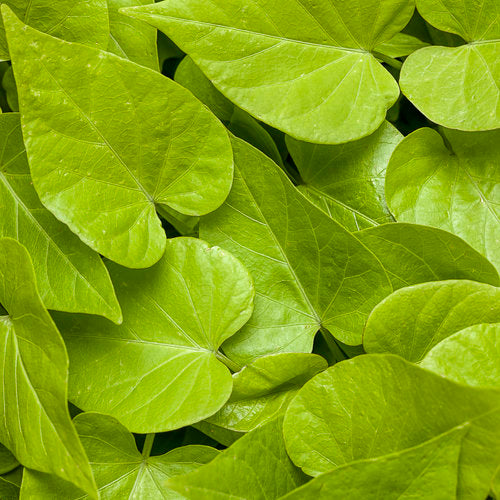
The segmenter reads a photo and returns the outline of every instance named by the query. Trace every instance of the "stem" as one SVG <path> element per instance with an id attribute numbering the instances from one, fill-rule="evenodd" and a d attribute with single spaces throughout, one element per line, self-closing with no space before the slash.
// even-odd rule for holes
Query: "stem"
<path id="1" fill-rule="evenodd" d="M 228 368 L 233 372 L 239 372 L 242 368 L 241 366 L 227 357 L 221 352 L 217 350 L 216 354 L 216 358 L 220 361 Z"/>
<path id="2" fill-rule="evenodd" d="M 152 434 L 147 434 L 145 440 L 142 452 L 142 456 L 147 459 L 150 455 L 155 437 L 155 433 L 150 433 Z"/>
<path id="3" fill-rule="evenodd" d="M 390 57 L 386 55 L 379 52 L 374 51 L 373 53 L 374 57 L 375 57 L 383 62 L 396 69 L 399 70 L 402 68 L 402 62 L 396 59 Z"/>

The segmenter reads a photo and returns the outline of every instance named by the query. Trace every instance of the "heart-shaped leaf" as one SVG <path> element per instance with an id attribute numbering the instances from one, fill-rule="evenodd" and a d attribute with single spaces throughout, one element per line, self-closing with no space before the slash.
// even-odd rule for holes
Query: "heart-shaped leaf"
<path id="1" fill-rule="evenodd" d="M 251 277 L 241 263 L 225 251 L 194 238 L 176 238 L 167 241 L 165 255 L 157 265 L 145 270 L 130 270 L 110 263 L 109 269 L 123 310 L 124 320 L 120 327 L 100 318 L 57 314 L 56 320 L 64 336 L 70 357 L 70 400 L 79 408 L 111 414 L 132 431 L 141 433 L 166 431 L 182 427 L 211 416 L 221 408 L 231 394 L 232 382 L 230 373 L 223 363 L 231 364 L 218 350 L 221 344 L 243 326 L 252 314 L 254 290 Z"/>
<path id="2" fill-rule="evenodd" d="M 69 416 L 67 402 L 68 359 L 63 341 L 49 314 L 43 305 L 37 291 L 34 270 L 27 250 L 13 239 L 3 237 L 0 241 L 0 302 L 10 315 L 0 317 L 0 336 L 2 343 L 0 363 L 3 367 L 3 382 L 0 386 L 0 405 L 3 409 L 3 416 L 0 420 L 0 441 L 11 450 L 17 459 L 25 466 L 56 475 L 72 483 L 89 494 L 90 498 L 97 498 L 95 485 L 87 458 Z"/>
<path id="3" fill-rule="evenodd" d="M 263 0 L 242 5 L 240 0 L 216 0 L 208 4 L 202 0 L 169 0 L 154 5 L 125 9 L 128 15 L 144 20 L 160 29 L 191 57 L 220 91 L 239 106 L 257 118 L 299 139 L 317 143 L 341 143 L 361 138 L 374 132 L 383 122 L 386 112 L 398 98 L 399 88 L 392 76 L 379 63 L 373 53 L 377 45 L 389 40 L 407 24 L 414 10 L 414 0 L 380 0 L 376 2 L 332 0 L 273 1 Z"/>
<path id="4" fill-rule="evenodd" d="M 448 280 L 421 284 L 400 289 L 388 297 L 375 307 L 367 321 L 362 342 L 367 353 L 390 353 L 397 354 L 410 361 L 421 361 L 428 351 L 444 339 L 468 326 L 484 323 L 500 323 L 500 288 L 480 283 L 463 280 Z"/>
<path id="5" fill-rule="evenodd" d="M 498 201 L 498 195 L 500 187 L 500 132 L 467 133 L 444 129 L 442 138 L 437 131 L 425 127 L 407 136 L 396 149 L 388 166 L 386 178 L 386 196 L 390 209 L 399 221 L 430 225 L 455 233 L 466 241 L 474 248 L 488 257 L 490 261 L 500 270 L 500 213 Z"/>
<path id="6" fill-rule="evenodd" d="M 23 133 L 33 182 L 43 204 L 59 219 L 67 224 L 85 243 L 112 260 L 129 267 L 148 267 L 160 259 L 165 247 L 166 238 L 154 205 L 166 205 L 187 215 L 200 215 L 215 209 L 222 203 L 230 189 L 233 169 L 231 148 L 227 133 L 218 120 L 186 90 L 158 73 L 106 52 L 52 38 L 24 25 L 4 5 L 3 12 L 16 80 L 18 85 Z"/>
<path id="7" fill-rule="evenodd" d="M 417 0 L 418 11 L 431 24 L 441 30 L 459 35 L 469 43 L 458 47 L 426 47 L 409 56 L 402 68 L 400 82 L 402 91 L 418 109 L 434 122 L 450 128 L 470 131 L 489 130 L 500 128 L 500 3 L 496 0 L 457 1 L 453 0 Z"/>

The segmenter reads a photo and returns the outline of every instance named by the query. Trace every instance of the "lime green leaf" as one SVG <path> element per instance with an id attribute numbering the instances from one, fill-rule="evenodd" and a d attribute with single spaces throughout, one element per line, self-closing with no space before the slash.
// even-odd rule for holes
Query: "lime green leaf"
<path id="1" fill-rule="evenodd" d="M 109 25 L 106 0 L 4 0 L 3 4 L 9 6 L 22 21 L 41 31 L 66 40 L 105 49 L 108 43 L 109 31 Z M 4 60 L 9 59 L 9 54 L 3 22 L 0 18 L 0 59 Z"/>
<path id="2" fill-rule="evenodd" d="M 244 435 L 244 433 L 240 432 L 233 431 L 217 426 L 206 421 L 202 421 L 197 423 L 193 424 L 193 427 L 207 436 L 227 447 L 231 445 L 238 439 Z"/>
<path id="3" fill-rule="evenodd" d="M 0 236 L 15 238 L 26 247 L 32 258 L 41 298 L 47 308 L 71 312 L 80 312 L 102 315 L 117 323 L 121 321 L 121 311 L 108 273 L 99 256 L 79 240 L 65 225 L 60 222 L 41 204 L 32 184 L 21 132 L 21 126 L 18 113 L 0 114 L 0 148 L 2 152 L 0 159 L 0 210 L 2 214 L 0 221 Z"/>
<path id="4" fill-rule="evenodd" d="M 377 47 L 377 51 L 390 57 L 395 58 L 408 56 L 417 50 L 428 46 L 429 44 L 415 37 L 405 33 L 398 33 L 392 38 Z"/>
<path id="5" fill-rule="evenodd" d="M 23 470 L 20 466 L 14 470 L 4 475 L 0 475 L 0 497 L 3 500 L 17 500 L 19 497 L 20 488 L 23 475 Z"/>
<path id="6" fill-rule="evenodd" d="M 356 235 L 379 259 L 390 276 L 394 289 L 398 289 L 410 285 L 434 281 L 453 279 L 466 279 L 490 284 L 496 286 L 500 284 L 498 273 L 493 265 L 482 255 L 471 247 L 461 239 L 451 233 L 433 227 L 402 223 L 391 223 L 359 231 Z"/>
<path id="7" fill-rule="evenodd" d="M 58 315 L 56 319 L 64 336 L 70 357 L 70 399 L 78 408 L 106 413 L 115 417 L 132 431 L 141 433 L 166 431 L 182 427 L 209 417 L 221 408 L 230 396 L 232 385 L 230 372 L 220 360 L 227 362 L 218 349 L 223 342 L 241 328 L 252 314 L 254 290 L 250 275 L 239 261 L 224 251 L 193 238 L 177 238 L 167 241 L 165 256 L 157 265 L 149 269 L 137 271 L 110 264 L 110 272 L 123 310 L 124 320 L 120 327 L 99 318 L 71 315 Z"/>
<path id="8" fill-rule="evenodd" d="M 282 417 L 268 423 L 245 435 L 211 462 L 195 471 L 180 477 L 169 480 L 166 485 L 190 500 L 243 499 L 261 500 L 277 499 L 305 482 L 305 477 L 292 463 L 288 457 L 284 445 L 282 433 Z"/>
<path id="9" fill-rule="evenodd" d="M 279 416 L 283 415 L 290 401 L 305 382 L 328 366 L 325 360 L 320 356 L 313 354 L 291 353 L 282 353 L 258 358 L 233 376 L 233 390 L 230 398 L 223 408 L 213 416 L 206 420 L 212 424 L 233 430 L 247 432 Z"/>
<path id="10" fill-rule="evenodd" d="M 37 291 L 34 270 L 28 253 L 18 242 L 9 238 L 1 238 L 0 243 L 0 301 L 10 315 L 0 317 L 0 335 L 3 344 L 0 361 L 3 367 L 3 383 L 0 387 L 0 404 L 3 408 L 3 417 L 0 421 L 0 442 L 7 446 L 24 466 L 54 474 L 71 482 L 88 493 L 91 497 L 95 498 L 95 486 L 87 459 L 70 419 L 67 407 L 67 394 L 68 360 L 63 341 L 49 314 L 43 305 Z"/>
<path id="11" fill-rule="evenodd" d="M 23 133 L 33 181 L 42 203 L 92 248 L 114 261 L 129 267 L 148 267 L 160 259 L 165 247 L 166 238 L 155 210 L 155 204 L 166 205 L 186 215 L 200 215 L 215 209 L 223 202 L 231 186 L 233 165 L 230 143 L 226 132 L 220 122 L 186 90 L 158 73 L 108 53 L 56 39 L 22 25 L 5 6 L 3 19 L 7 18 L 7 32 L 19 94 Z"/>
<path id="12" fill-rule="evenodd" d="M 366 324 L 363 340 L 365 351 L 369 353 L 392 353 L 397 354 L 410 361 L 420 361 L 430 349 L 446 338 L 466 327 L 483 323 L 500 323 L 500 289 L 489 285 L 465 280 L 448 280 L 421 284 L 401 289 L 389 296 L 374 308 Z"/>
<path id="13" fill-rule="evenodd" d="M 146 21 L 163 31 L 185 52 L 189 55 L 221 92 L 233 102 L 259 119 L 301 140 L 318 143 L 341 143 L 361 138 L 374 132 L 383 122 L 386 112 L 398 98 L 399 89 L 393 78 L 379 63 L 371 51 L 378 45 L 389 40 L 405 26 L 412 16 L 414 5 L 413 0 L 384 0 L 368 3 L 364 0 L 345 2 L 341 0 L 263 1 L 241 4 L 241 0 L 217 0 L 208 4 L 202 0 L 170 0 L 149 6 L 126 9 L 128 15 Z"/>
<path id="14" fill-rule="evenodd" d="M 437 28 L 460 36 L 469 43 L 458 47 L 427 47 L 412 54 L 406 61 L 402 69 L 400 83 L 403 92 L 417 108 L 433 121 L 446 127 L 462 130 L 475 131 L 500 128 L 500 3 L 496 0 L 457 1 L 453 0 L 417 0 L 418 9 L 424 18 Z"/>
<path id="15" fill-rule="evenodd" d="M 482 499 L 487 496 L 491 479 L 497 466 L 500 449 L 500 391 L 467 387 L 447 380 L 393 355 L 364 355 L 337 364 L 316 376 L 304 385 L 287 409 L 283 428 L 287 450 L 292 460 L 306 472 L 315 476 L 346 464 L 365 459 L 374 459 L 413 448 L 460 426 L 468 425 L 469 429 L 463 440 L 458 469 L 457 500 Z"/>
<path id="16" fill-rule="evenodd" d="M 254 315 L 246 326 L 223 347 L 233 360 L 245 361 L 264 354 L 279 352 L 310 352 L 315 334 L 322 325 L 338 339 L 348 344 L 360 344 L 362 329 L 370 310 L 391 291 L 387 275 L 374 255 L 351 234 L 312 204 L 298 192 L 280 168 L 259 151 L 240 140 L 234 138 L 233 145 L 236 167 L 233 188 L 225 204 L 218 210 L 201 220 L 200 227 L 201 237 L 230 251 L 248 267 L 255 281 L 257 294 Z"/>
<path id="17" fill-rule="evenodd" d="M 386 194 L 389 207 L 398 220 L 434 226 L 455 233 L 488 258 L 500 270 L 500 213 L 498 199 L 500 184 L 500 132 L 466 133 L 444 129 L 443 135 L 449 144 L 448 149 L 437 131 L 426 128 L 416 131 L 404 139 L 396 149 L 388 166 L 386 180 Z"/>
<path id="18" fill-rule="evenodd" d="M 124 499 L 158 499 L 179 500 L 179 495 L 165 486 L 167 480 L 178 475 L 186 474 L 209 462 L 219 455 L 218 450 L 205 446 L 192 445 L 178 448 L 159 456 L 150 456 L 146 449 L 142 454 L 138 451 L 133 435 L 115 419 L 109 416 L 95 413 L 84 413 L 77 416 L 74 421 L 84 447 L 89 457 L 100 495 L 101 500 Z M 79 492 L 55 477 L 27 470 L 22 485 L 22 497 L 27 498 L 35 498 L 41 500 L 75 500 L 83 498 Z"/>
<path id="19" fill-rule="evenodd" d="M 135 20 L 118 12 L 121 8 L 140 5 L 147 5 L 151 0 L 107 0 L 108 6 L 110 34 L 108 49 L 112 53 L 146 67 L 158 71 L 159 67 L 157 45 L 157 33 L 155 29 L 145 24 Z"/>
<path id="20" fill-rule="evenodd" d="M 386 122 L 375 133 L 368 137 L 348 144 L 327 146 L 302 142 L 287 136 L 287 146 L 304 183 L 298 187 L 309 199 L 347 229 L 353 231 L 393 221 L 385 202 L 384 193 L 385 171 L 395 147 L 404 138 L 393 125 Z"/>
<path id="21" fill-rule="evenodd" d="M 442 376 L 463 384 L 475 386 L 488 386 L 500 388 L 500 324 L 482 324 L 466 328 L 443 340 L 429 351 L 420 365 Z"/>
<path id="22" fill-rule="evenodd" d="M 4 446 L 0 443 L 0 474 L 4 474 L 9 472 L 18 467 L 19 463 L 13 454 Z"/>
<path id="23" fill-rule="evenodd" d="M 500 499 L 500 465 L 498 469 L 498 470 L 492 482 L 492 487 L 491 489 L 493 494 L 496 499 Z"/>
<path id="24" fill-rule="evenodd" d="M 418 446 L 376 458 L 356 461 L 320 475 L 308 483 L 282 498 L 288 500 L 380 500 L 412 500 L 416 499 L 439 500 L 456 500 L 457 472 L 462 440 L 467 427 L 463 426 L 451 430 Z"/>

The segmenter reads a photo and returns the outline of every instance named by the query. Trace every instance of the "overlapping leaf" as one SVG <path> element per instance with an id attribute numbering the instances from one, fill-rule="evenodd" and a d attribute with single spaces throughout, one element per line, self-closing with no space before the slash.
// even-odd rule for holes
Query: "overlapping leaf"
<path id="1" fill-rule="evenodd" d="M 236 167 L 233 188 L 225 204 L 218 210 L 202 219 L 200 229 L 201 237 L 228 250 L 241 259 L 253 275 L 257 294 L 254 315 L 246 326 L 224 345 L 224 350 L 237 360 L 244 361 L 267 353 L 311 350 L 314 336 L 321 325 L 343 342 L 354 345 L 361 343 L 361 333 L 368 313 L 391 289 L 387 275 L 376 257 L 355 237 L 311 203 L 297 191 L 280 168 L 264 155 L 241 140 L 233 139 L 233 146 Z"/>
<path id="2" fill-rule="evenodd" d="M 24 466 L 54 474 L 71 482 L 84 491 L 92 498 L 96 497 L 95 486 L 87 458 L 70 419 L 67 406 L 68 359 L 63 341 L 49 314 L 43 305 L 37 291 L 33 267 L 28 253 L 17 241 L 4 237 L 0 241 L 0 301 L 10 315 L 0 317 L 0 336 L 2 343 L 0 363 L 3 367 L 3 383 L 0 387 L 0 404 L 4 410 L 0 423 L 0 442 L 7 446 Z"/>
<path id="3" fill-rule="evenodd" d="M 147 267 L 159 260 L 164 250 L 166 238 L 155 210 L 155 204 L 166 205 L 187 215 L 201 215 L 217 208 L 226 197 L 231 185 L 233 170 L 231 148 L 227 134 L 220 122 L 186 90 L 160 74 L 108 53 L 53 38 L 23 25 L 7 8 L 2 7 L 16 80 L 18 85 L 23 131 L 33 182 L 43 204 L 72 229 L 85 243 L 114 261 L 130 267 Z"/>
<path id="4" fill-rule="evenodd" d="M 230 372 L 221 361 L 231 364 L 218 350 L 221 344 L 243 326 L 252 313 L 254 291 L 251 277 L 241 263 L 225 251 L 194 238 L 177 238 L 168 240 L 165 255 L 158 264 L 146 270 L 130 270 L 110 263 L 109 268 L 123 310 L 124 320 L 120 327 L 99 318 L 73 315 L 57 315 L 56 320 L 62 331 L 70 356 L 70 399 L 77 407 L 90 411 L 98 411 L 112 415 L 133 432 L 141 433 L 166 431 L 194 423 L 210 416 L 220 409 L 230 396 L 232 385 Z"/>
<path id="5" fill-rule="evenodd" d="M 261 0 L 243 5 L 237 0 L 217 0 L 208 4 L 202 0 L 175 0 L 126 10 L 127 14 L 146 21 L 162 30 L 184 51 L 188 53 L 220 91 L 239 106 L 261 120 L 299 139 L 320 143 L 339 143 L 361 138 L 373 132 L 382 124 L 387 110 L 397 99 L 399 92 L 397 84 L 372 53 L 376 46 L 390 39 L 403 28 L 410 19 L 414 8 L 413 0 L 354 1 L 330 0 L 275 1 Z"/>
<path id="6" fill-rule="evenodd" d="M 18 468 L 6 474 L 0 476 L 0 497 L 3 500 L 16 500 L 19 498 L 19 494 L 20 490 L 23 473 L 23 469 L 19 466 Z"/>
<path id="7" fill-rule="evenodd" d="M 496 0 L 457 1 L 453 0 L 417 0 L 418 10 L 429 23 L 441 30 L 459 35 L 469 43 L 456 47 L 427 47 L 412 54 L 406 61 L 402 69 L 400 83 L 403 93 L 431 120 L 446 127 L 469 131 L 490 130 L 500 127 L 500 3 Z"/>
<path id="8" fill-rule="evenodd" d="M 116 322 L 121 321 L 121 311 L 115 295 L 109 275 L 99 256 L 76 237 L 65 225 L 60 222 L 41 204 L 32 184 L 21 132 L 19 114 L 9 113 L 0 116 L 0 141 L 2 154 L 0 158 L 0 236 L 15 238 L 26 247 L 32 258 L 41 298 L 47 308 L 71 312 L 80 312 L 102 315 Z"/>
<path id="9" fill-rule="evenodd" d="M 500 268 L 500 212 L 498 203 L 500 190 L 500 132 L 466 133 L 450 130 L 443 130 L 443 136 L 447 142 L 448 148 L 439 133 L 431 129 L 425 128 L 416 131 L 404 139 L 396 149 L 387 168 L 386 187 L 387 201 L 392 212 L 398 220 L 435 226 L 457 234 L 477 250 L 487 256 L 491 262 Z"/>

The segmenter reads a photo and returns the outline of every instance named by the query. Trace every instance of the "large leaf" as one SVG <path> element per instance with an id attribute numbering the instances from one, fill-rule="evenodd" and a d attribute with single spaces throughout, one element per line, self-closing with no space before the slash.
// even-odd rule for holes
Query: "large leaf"
<path id="1" fill-rule="evenodd" d="M 392 353 L 397 354 L 410 361 L 420 361 L 430 349 L 444 339 L 468 326 L 484 323 L 500 323 L 500 289 L 489 285 L 465 280 L 448 280 L 421 284 L 400 289 L 388 297 L 375 307 L 367 321 L 363 339 L 364 349 L 369 353 Z"/>
<path id="2" fill-rule="evenodd" d="M 496 286 L 500 285 L 498 273 L 493 265 L 482 255 L 462 240 L 453 234 L 433 227 L 402 223 L 391 223 L 359 231 L 356 235 L 379 259 L 387 271 L 395 289 L 425 282 L 453 279 L 465 279 L 487 283 Z"/>
<path id="3" fill-rule="evenodd" d="M 489 483 L 498 465 L 500 453 L 500 391 L 467 387 L 447 380 L 393 355 L 364 355 L 337 364 L 313 378 L 303 387 L 289 405 L 284 422 L 284 433 L 287 449 L 293 461 L 313 476 L 361 459 L 373 459 L 412 448 L 444 434 L 459 426 L 470 426 L 463 440 L 457 475 L 457 499 L 483 500 L 488 495 Z"/>
<path id="4" fill-rule="evenodd" d="M 133 435 L 112 417 L 95 413 L 84 413 L 77 416 L 74 421 L 84 447 L 89 457 L 101 500 L 131 499 L 146 500 L 160 499 L 171 500 L 179 500 L 179 495 L 165 486 L 166 481 L 172 477 L 188 473 L 209 462 L 220 454 L 218 450 L 205 446 L 192 445 L 178 448 L 159 456 L 150 456 L 146 447 L 142 454 L 138 451 Z M 81 494 L 70 485 L 52 476 L 27 470 L 23 479 L 21 494 L 23 498 L 31 498 L 39 500 L 78 500 L 82 498 Z"/>
<path id="5" fill-rule="evenodd" d="M 459 1 L 455 0 L 417 0 L 418 9 L 422 16 L 435 27 L 461 36 L 468 44 L 457 47 L 427 47 L 412 54 L 406 61 L 402 69 L 400 82 L 402 91 L 420 111 L 433 121 L 447 127 L 462 130 L 474 131 L 500 128 L 500 3 L 496 0 Z"/>
<path id="6" fill-rule="evenodd" d="M 287 137 L 288 148 L 304 183 L 298 187 L 307 197 L 349 230 L 353 231 L 393 221 L 385 202 L 384 191 L 385 171 L 395 147 L 403 138 L 394 126 L 386 122 L 375 133 L 364 139 L 347 144 L 327 146 L 302 142 Z"/>
<path id="7" fill-rule="evenodd" d="M 3 4 L 7 4 L 22 21 L 39 30 L 52 35 L 72 42 L 76 42 L 104 49 L 107 47 L 109 35 L 109 26 L 106 0 L 4 0 Z M 3 22 L 0 18 L 0 60 L 10 59 Z"/>
<path id="8" fill-rule="evenodd" d="M 32 257 L 41 298 L 47 308 L 71 312 L 80 312 L 103 315 L 116 322 L 121 322 L 121 312 L 106 268 L 98 255 L 78 239 L 65 225 L 60 222 L 41 204 L 32 184 L 22 136 L 19 115 L 14 113 L 0 115 L 0 148 L 2 152 L 0 159 L 0 236 L 15 238 L 26 247 Z"/>
<path id="9" fill-rule="evenodd" d="M 296 488 L 305 482 L 305 477 L 293 464 L 288 457 L 284 445 L 282 433 L 282 418 L 274 420 L 251 432 L 240 439 L 211 462 L 195 471 L 167 482 L 167 486 L 180 493 L 184 497 L 190 500 L 244 499 L 261 500 L 276 499 Z"/>
<path id="10" fill-rule="evenodd" d="M 157 33 L 155 29 L 145 24 L 135 20 L 118 12 L 119 8 L 149 4 L 151 0 L 107 0 L 108 6 L 110 31 L 109 38 L 108 50 L 113 53 L 119 56 L 154 70 L 158 71 L 159 67 L 157 45 Z"/>
<path id="11" fill-rule="evenodd" d="M 87 458 L 70 419 L 67 407 L 67 394 L 68 360 L 63 341 L 49 314 L 43 305 L 37 291 L 34 270 L 28 253 L 17 241 L 4 237 L 0 241 L 0 301 L 10 315 L 0 317 L 0 336 L 2 343 L 0 363 L 3 367 L 3 382 L 0 386 L 0 404 L 3 409 L 3 416 L 0 420 L 0 441 L 11 450 L 18 460 L 25 466 L 56 475 L 73 483 L 94 498 L 95 486 Z"/>
<path id="12" fill-rule="evenodd" d="M 232 154 L 227 132 L 216 118 L 186 90 L 158 73 L 106 52 L 59 40 L 26 27 L 15 18 L 9 9 L 2 7 L 16 80 L 18 85 L 23 133 L 33 181 L 42 203 L 64 222 L 87 244 L 110 259 L 130 267 L 148 267 L 160 259 L 165 247 L 166 238 L 154 205 L 166 205 L 188 215 L 201 215 L 217 208 L 227 196 L 232 182 Z"/>
<path id="13" fill-rule="evenodd" d="M 282 351 L 311 351 L 314 336 L 321 326 L 329 330 L 335 337 L 348 344 L 360 344 L 362 329 L 370 310 L 391 291 L 388 279 L 378 260 L 359 240 L 306 199 L 292 184 L 280 168 L 259 151 L 240 140 L 234 138 L 235 178 L 232 190 L 225 204 L 218 210 L 202 219 L 200 226 L 201 237 L 230 251 L 248 267 L 255 281 L 257 294 L 254 314 L 249 323 L 224 346 L 225 351 L 239 360 L 245 361 L 257 356 Z"/>
<path id="14" fill-rule="evenodd" d="M 420 445 L 373 459 L 358 460 L 323 474 L 282 498 L 288 500 L 381 500 L 406 500 L 421 499 L 432 500 L 456 500 L 457 471 L 462 440 L 467 427 L 463 426 L 451 430 Z"/>
<path id="15" fill-rule="evenodd" d="M 192 58 L 219 90 L 238 105 L 259 119 L 299 139 L 317 143 L 338 143 L 359 139 L 372 133 L 383 123 L 386 112 L 399 96 L 399 88 L 390 74 L 382 67 L 372 52 L 377 45 L 389 40 L 405 26 L 412 16 L 414 5 L 412 0 L 345 1 L 339 0 L 288 0 L 247 2 L 242 9 L 241 0 L 216 0 L 208 4 L 202 0 L 169 0 L 150 6 L 126 9 L 126 13 L 158 27 Z"/>
<path id="16" fill-rule="evenodd" d="M 150 269 L 137 271 L 110 264 L 109 268 L 123 310 L 124 320 L 120 327 L 99 318 L 73 315 L 58 315 L 56 319 L 64 336 L 70 357 L 70 399 L 78 408 L 106 413 L 115 417 L 132 431 L 141 433 L 166 431 L 194 423 L 210 416 L 220 409 L 230 396 L 232 385 L 231 374 L 221 361 L 228 362 L 218 350 L 221 344 L 243 326 L 252 313 L 254 291 L 251 277 L 239 261 L 224 251 L 193 238 L 176 238 L 168 241 L 165 254 L 161 261 Z"/>
<path id="17" fill-rule="evenodd" d="M 485 324 L 472 326 L 464 329 L 445 339 L 430 350 L 420 365 L 442 376 L 463 384 L 475 386 L 487 386 L 500 388 L 500 323 L 489 325 Z"/>
<path id="18" fill-rule="evenodd" d="M 431 129 L 425 128 L 416 131 L 404 139 L 396 149 L 388 167 L 386 181 L 386 194 L 389 207 L 398 220 L 434 226 L 450 231 L 461 237 L 477 250 L 487 256 L 500 269 L 500 212 L 498 203 L 500 186 L 500 132 L 467 133 L 443 129 L 443 135 L 448 144 L 448 148 L 439 133 Z"/>
<path id="19" fill-rule="evenodd" d="M 283 415 L 290 401 L 305 382 L 328 366 L 325 360 L 320 356 L 314 354 L 292 353 L 282 353 L 258 358 L 233 376 L 233 390 L 228 401 L 221 410 L 207 420 L 211 423 L 231 430 L 247 432 L 279 416 Z"/>

